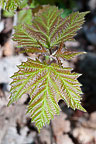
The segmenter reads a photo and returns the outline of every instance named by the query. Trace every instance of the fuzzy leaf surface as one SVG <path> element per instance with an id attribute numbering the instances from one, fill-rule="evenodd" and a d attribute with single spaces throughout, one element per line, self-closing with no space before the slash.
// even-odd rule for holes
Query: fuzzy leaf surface
<path id="1" fill-rule="evenodd" d="M 83 107 L 81 106 L 80 101 L 81 98 L 79 94 L 82 93 L 80 87 L 80 85 L 77 80 L 79 74 L 73 73 L 71 73 L 72 68 L 63 68 L 63 67 L 53 63 L 51 65 L 45 64 L 42 63 L 36 60 L 36 61 L 31 60 L 33 59 L 29 59 L 25 62 L 23 62 L 19 67 L 18 65 L 19 71 L 15 73 L 12 77 L 13 80 L 11 84 L 11 93 L 10 100 L 8 105 L 9 105 L 15 101 L 17 101 L 24 93 L 29 94 L 31 99 L 28 108 L 28 112 L 31 114 L 32 120 L 33 123 L 34 121 L 39 131 L 45 124 L 45 123 L 49 123 L 51 118 L 52 120 L 55 114 L 59 114 L 60 109 L 58 103 L 60 99 L 63 99 L 69 107 L 73 108 L 74 109 L 78 109 L 84 111 L 85 111 Z"/>
<path id="2" fill-rule="evenodd" d="M 54 40 L 52 44 L 52 46 L 60 44 L 60 42 L 63 42 L 70 41 L 74 40 L 74 35 L 75 37 L 76 33 L 81 27 L 84 22 L 84 16 L 90 12 L 80 12 L 82 13 L 77 12 L 73 12 L 73 13 L 63 19 L 63 17 L 60 22 L 58 19 L 56 27 L 53 31 L 51 37 L 51 39 L 54 38 Z"/>
<path id="3" fill-rule="evenodd" d="M 16 31 L 14 36 L 13 39 L 13 40 L 18 42 L 19 47 L 20 47 L 24 48 L 23 52 L 36 53 L 44 53 L 45 52 L 46 54 L 46 50 L 43 46 L 39 41 L 39 40 L 34 37 L 33 35 L 34 34 L 30 32 L 32 31 L 27 31 L 27 29 L 23 27 L 25 27 L 25 25 L 18 25 L 18 26 L 15 27 L 15 31 Z M 30 25 L 26 25 L 26 26 L 28 26 Z"/>
<path id="4" fill-rule="evenodd" d="M 63 43 L 61 43 L 60 46 L 54 55 L 55 57 L 64 59 L 65 60 L 69 60 L 75 57 L 76 56 L 87 53 L 85 52 L 71 51 L 70 51 L 65 47 L 63 47 Z"/>
<path id="5" fill-rule="evenodd" d="M 25 23 L 30 24 L 32 20 L 32 13 L 31 9 L 26 10 L 28 11 L 24 10 L 22 10 L 18 12 L 18 23 L 23 23 L 21 24 Z"/>
<path id="6" fill-rule="evenodd" d="M 24 47 L 28 46 L 33 47 L 41 47 L 41 45 L 45 48 L 47 49 L 51 49 L 52 47 L 57 45 L 61 43 L 62 41 L 63 43 L 66 41 L 73 40 L 73 38 L 76 34 L 76 33 L 81 27 L 84 22 L 84 16 L 89 12 L 84 12 L 80 13 L 78 12 L 74 12 L 65 18 L 64 19 L 60 16 L 62 12 L 62 10 L 58 10 L 58 8 L 54 6 L 46 6 L 41 10 L 43 11 L 36 16 L 35 16 L 32 22 L 32 25 L 23 25 L 20 27 L 19 25 L 16 29 L 16 33 L 14 35 L 14 40 L 18 42 L 19 44 L 20 45 Z M 40 45 L 39 46 L 38 41 L 42 44 Z"/>
<path id="7" fill-rule="evenodd" d="M 0 0 L 0 5 L 5 9 L 9 11 L 13 11 L 16 10 L 17 7 L 21 4 L 22 0 Z"/>

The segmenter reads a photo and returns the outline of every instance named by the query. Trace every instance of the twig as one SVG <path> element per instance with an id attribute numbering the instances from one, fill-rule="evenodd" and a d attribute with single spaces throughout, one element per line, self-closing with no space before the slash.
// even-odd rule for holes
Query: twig
<path id="1" fill-rule="evenodd" d="M 54 137 L 54 132 L 52 126 L 52 121 L 50 121 L 50 140 L 51 142 L 49 143 L 53 144 L 57 144 L 56 141 L 56 139 Z"/>

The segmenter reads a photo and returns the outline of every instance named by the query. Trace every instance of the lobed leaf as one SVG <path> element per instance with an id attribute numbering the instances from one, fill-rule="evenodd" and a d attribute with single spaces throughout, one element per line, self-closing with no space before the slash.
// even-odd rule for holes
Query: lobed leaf
<path id="1" fill-rule="evenodd" d="M 58 58 L 56 59 L 61 58 L 63 58 L 65 60 L 69 60 L 75 57 L 76 56 L 87 53 L 85 52 L 71 51 L 70 51 L 66 48 L 64 47 L 62 41 L 60 45 L 60 46 L 56 52 L 55 52 L 54 56 Z"/>
<path id="2" fill-rule="evenodd" d="M 19 25 L 15 28 L 16 32 L 14 35 L 13 39 L 18 42 L 19 46 L 26 48 L 24 49 L 29 48 L 27 49 L 34 47 L 42 49 L 43 46 L 43 50 L 45 48 L 49 48 L 50 46 L 50 31 L 52 26 L 51 26 L 55 19 L 58 19 L 56 18 L 61 16 L 60 15 L 61 11 L 57 10 L 59 9 L 54 6 L 52 7 L 49 6 L 47 6 L 42 10 L 42 14 L 41 12 L 40 15 L 35 17 L 32 22 L 32 25 L 26 25 L 28 24 L 23 25 Z M 45 53 L 45 50 L 44 51 Z"/>
<path id="3" fill-rule="evenodd" d="M 58 65 L 55 63 L 58 58 L 59 57 L 63 58 L 68 60 L 81 53 L 68 51 L 64 46 L 64 42 L 67 41 L 72 40 L 75 35 L 77 30 L 79 30 L 84 21 L 84 16 L 89 12 L 78 13 L 80 12 L 75 12 L 68 16 L 64 19 L 60 16 L 62 12 L 62 10 L 58 10 L 58 8 L 54 6 L 46 6 L 34 17 L 31 25 L 26 24 L 15 27 L 16 32 L 15 33 L 13 39 L 18 42 L 19 46 L 23 48 L 25 50 L 22 52 L 38 53 L 42 53 L 44 54 L 40 56 L 44 56 L 46 62 L 42 63 L 38 60 L 34 61 L 32 59 L 28 59 L 25 63 L 24 61 L 19 67 L 18 65 L 19 71 L 15 73 L 12 77 L 13 80 L 11 84 L 11 93 L 10 100 L 8 105 L 9 105 L 15 101 L 17 101 L 24 93 L 29 94 L 31 99 L 28 107 L 28 111 L 31 115 L 32 119 L 32 121 L 35 122 L 39 131 L 45 123 L 49 123 L 51 118 L 53 118 L 55 114 L 59 114 L 60 109 L 58 103 L 59 100 L 62 99 L 66 102 L 67 105 L 74 109 L 78 109 L 84 111 L 86 110 L 82 107 L 80 102 L 81 98 L 80 96 L 81 92 L 80 85 L 77 79 L 79 75 L 75 73 L 71 73 L 72 68 L 65 68 L 60 65 Z M 54 56 L 57 57 L 57 59 L 54 58 Z M 58 45 L 60 45 L 59 49 Z"/>
<path id="4" fill-rule="evenodd" d="M 73 38 L 76 34 L 76 33 L 81 27 L 84 22 L 84 16 L 90 12 L 80 12 L 82 13 L 76 12 L 74 12 L 68 16 L 64 19 L 62 18 L 60 22 L 59 23 L 59 19 L 57 25 L 53 31 L 52 32 L 51 39 L 54 39 L 53 43 L 50 45 L 52 46 L 60 44 L 62 42 L 70 41 L 74 40 Z"/>
<path id="5" fill-rule="evenodd" d="M 76 34 L 76 31 L 79 30 L 84 22 L 84 16 L 89 12 L 84 12 L 80 13 L 78 12 L 74 12 L 65 18 L 63 19 L 61 16 L 62 10 L 58 10 L 58 8 L 54 6 L 45 6 L 38 15 L 34 17 L 31 25 L 24 24 L 26 25 L 19 26 L 16 28 L 16 32 L 14 35 L 14 40 L 17 41 L 20 46 L 25 47 L 36 47 L 41 48 L 41 46 L 42 45 L 43 47 L 47 49 L 51 49 L 55 46 L 56 46 L 62 42 L 64 43 L 66 41 L 73 40 L 73 38 Z M 38 40 L 40 43 L 41 45 L 39 45 L 38 42 Z"/>
<path id="6" fill-rule="evenodd" d="M 19 46 L 20 47 L 24 48 L 23 52 L 38 53 L 42 53 L 46 52 L 46 50 L 43 46 L 39 41 L 40 40 L 38 40 L 32 36 L 31 32 L 27 32 L 26 29 L 23 29 L 24 24 L 23 26 L 21 25 L 19 25 L 15 27 L 16 32 L 15 33 L 14 38 L 13 36 L 13 40 L 18 42 Z"/>
<path id="7" fill-rule="evenodd" d="M 40 130 L 45 124 L 50 122 L 50 119 L 54 119 L 53 118 L 55 114 L 59 114 L 60 109 L 58 103 L 60 99 L 63 99 L 66 103 L 69 106 L 74 109 L 76 109 L 74 108 L 84 111 L 86 110 L 81 106 L 80 102 L 81 98 L 79 94 L 82 93 L 80 87 L 80 85 L 77 80 L 79 74 L 73 73 L 71 73 L 72 68 L 64 68 L 54 63 L 50 64 L 52 65 L 45 64 L 47 63 L 44 64 L 36 60 L 36 61 L 31 60 L 33 59 L 29 59 L 25 62 L 23 62 L 19 67 L 18 65 L 19 71 L 15 73 L 12 77 L 13 81 L 11 84 L 11 93 L 10 100 L 8 105 L 9 105 L 15 101 L 17 101 L 24 93 L 29 94 L 31 99 L 28 107 L 28 111 L 31 115 L 32 119 L 32 122 L 35 122 L 38 129 L 40 132 Z"/>

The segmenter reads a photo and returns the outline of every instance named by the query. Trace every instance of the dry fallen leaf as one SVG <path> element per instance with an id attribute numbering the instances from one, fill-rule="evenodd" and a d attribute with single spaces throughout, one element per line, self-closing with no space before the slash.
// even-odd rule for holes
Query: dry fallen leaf
<path id="1" fill-rule="evenodd" d="M 82 144 L 84 144 L 94 140 L 95 138 L 96 140 L 96 128 L 95 130 L 93 129 L 87 128 L 80 126 L 82 127 L 78 126 L 80 127 L 74 129 L 73 132 L 73 136 L 78 139 L 78 141 Z"/>
<path id="2" fill-rule="evenodd" d="M 96 112 L 93 112 L 90 116 L 90 121 L 95 122 L 96 124 Z"/>
<path id="3" fill-rule="evenodd" d="M 41 129 L 39 136 L 42 143 L 43 144 L 51 144 L 50 136 L 51 138 L 50 133 L 47 129 L 43 128 L 44 129 Z"/>
<path id="4" fill-rule="evenodd" d="M 55 117 L 52 121 L 52 125 L 53 131 L 55 136 L 59 136 L 63 134 L 64 133 L 68 133 L 70 130 L 70 121 L 65 119 L 67 118 L 67 115 L 65 113 L 61 112 L 59 116 L 55 116 Z"/>
<path id="5" fill-rule="evenodd" d="M 12 40 L 9 39 L 5 44 L 3 47 L 3 55 L 6 56 L 12 56 L 14 52 L 13 44 Z"/>
<path id="6" fill-rule="evenodd" d="M 67 115 L 64 113 L 62 112 L 61 111 L 59 116 L 55 116 L 55 117 L 52 121 L 52 126 L 54 135 L 56 139 L 56 143 L 59 144 L 73 144 L 72 139 L 71 141 L 71 137 L 70 139 L 69 136 L 67 134 L 71 129 L 70 126 L 70 121 L 65 119 L 67 118 Z M 65 132 L 66 134 L 64 134 Z"/>
<path id="7" fill-rule="evenodd" d="M 73 131 L 73 136 L 78 139 L 78 141 L 82 144 L 86 144 L 91 142 L 95 140 L 96 140 L 96 112 L 92 112 L 94 113 L 90 114 L 89 120 L 82 121 L 80 124 L 79 122 L 79 124 Z"/>
<path id="8" fill-rule="evenodd" d="M 72 138 L 68 138 L 70 137 L 66 134 L 64 135 L 58 136 L 57 139 L 57 144 L 74 144 L 71 139 Z"/>

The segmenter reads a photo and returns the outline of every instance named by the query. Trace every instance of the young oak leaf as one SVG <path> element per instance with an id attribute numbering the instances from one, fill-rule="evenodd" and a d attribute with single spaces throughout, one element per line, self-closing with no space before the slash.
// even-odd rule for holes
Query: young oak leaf
<path id="1" fill-rule="evenodd" d="M 88 12 L 84 12 L 80 13 L 78 12 L 74 12 L 70 15 L 63 19 L 60 15 L 61 15 L 62 11 L 63 10 L 58 10 L 58 8 L 54 6 L 45 6 L 41 13 L 40 13 L 36 16 L 33 18 L 32 25 L 27 25 L 27 24 L 20 26 L 17 27 L 16 32 L 14 35 L 14 40 L 18 42 L 19 45 L 24 46 L 32 46 L 29 48 L 34 47 L 40 47 L 42 46 L 38 45 L 37 41 L 39 41 L 44 48 L 50 49 L 57 45 L 61 43 L 61 41 L 65 42 L 66 41 L 73 40 L 73 38 L 76 34 L 76 31 L 80 29 L 82 24 L 84 23 L 84 17 Z"/>
<path id="2" fill-rule="evenodd" d="M 27 61 L 22 63 L 19 67 L 18 65 L 19 71 L 15 73 L 12 77 L 13 81 L 11 84 L 11 93 L 10 100 L 8 105 L 9 105 L 15 101 L 17 101 L 24 93 L 29 94 L 31 99 L 28 108 L 28 112 L 31 114 L 32 120 L 33 123 L 34 121 L 39 131 L 45 124 L 50 122 L 50 119 L 54 119 L 53 118 L 55 114 L 59 114 L 60 109 L 58 103 L 60 99 L 63 99 L 69 107 L 69 106 L 74 109 L 78 109 L 84 111 L 86 110 L 81 106 L 80 101 L 81 100 L 80 93 L 82 93 L 80 88 L 80 84 L 77 80 L 79 74 L 73 73 L 71 73 L 72 68 L 64 68 L 54 63 L 50 64 L 52 65 L 45 64 L 47 63 L 44 64 L 36 60 L 37 61 L 31 60 L 33 59 L 28 59 Z"/>

